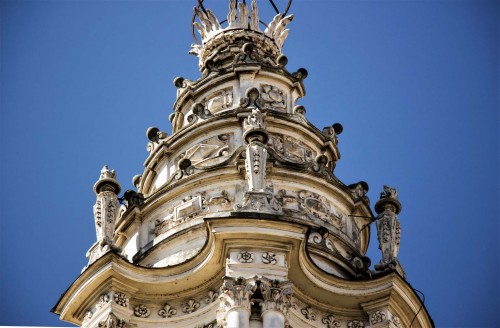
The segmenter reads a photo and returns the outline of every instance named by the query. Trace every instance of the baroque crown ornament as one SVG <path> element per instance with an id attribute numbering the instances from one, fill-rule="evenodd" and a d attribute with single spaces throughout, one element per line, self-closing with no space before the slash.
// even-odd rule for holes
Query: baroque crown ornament
<path id="1" fill-rule="evenodd" d="M 270 1 L 277 13 L 271 21 L 267 24 L 263 23 L 259 17 L 259 8 L 256 0 L 253 0 L 249 6 L 245 1 L 229 0 L 229 11 L 225 20 L 219 21 L 215 14 L 212 10 L 205 8 L 202 0 L 199 0 L 198 6 L 194 8 L 193 25 L 193 37 L 196 43 L 192 44 L 190 53 L 199 57 L 201 71 L 206 65 L 211 66 L 214 60 L 220 61 L 228 55 L 234 57 L 238 54 L 239 50 L 234 51 L 234 45 L 241 45 L 246 42 L 260 44 L 258 48 L 264 50 L 264 53 L 256 54 L 254 56 L 262 56 L 270 58 L 274 58 L 281 53 L 281 49 L 289 33 L 287 26 L 293 19 L 294 15 L 286 15 L 292 1 L 289 0 L 285 11 L 281 13 L 278 11 L 273 1 Z M 195 31 L 197 31 L 201 39 L 201 43 L 196 36 Z"/>

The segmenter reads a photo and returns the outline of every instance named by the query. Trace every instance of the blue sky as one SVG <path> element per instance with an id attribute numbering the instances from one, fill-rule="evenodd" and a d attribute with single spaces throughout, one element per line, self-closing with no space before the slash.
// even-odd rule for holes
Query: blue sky
<path id="1" fill-rule="evenodd" d="M 334 173 L 346 184 L 364 180 L 369 183 L 373 205 L 384 183 L 397 187 L 403 207 L 400 258 L 411 284 L 426 294 L 426 305 L 438 327 L 499 327 L 499 241 L 499 1 L 343 1 L 295 0 L 290 12 L 296 14 L 283 52 L 289 57 L 288 69 L 307 68 L 310 76 L 305 81 L 307 96 L 298 102 L 306 107 L 308 119 L 320 128 L 339 121 L 345 127 L 339 143 L 342 157 Z M 0 1 L 1 46 L 0 69 L 0 176 L 2 182 L 0 216 L 0 325 L 67 325 L 48 312 L 86 264 L 85 253 L 95 240 L 92 207 L 95 201 L 92 188 L 104 163 L 117 170 L 123 189 L 132 189 L 131 177 L 142 172 L 147 153 L 145 131 L 151 125 L 170 132 L 169 116 L 175 96 L 173 77 L 199 78 L 196 58 L 186 54 L 192 41 L 190 23 L 194 1 L 11 1 Z M 205 1 L 224 16 L 227 0 Z M 376 264 L 380 257 L 374 238 L 368 254 Z"/>

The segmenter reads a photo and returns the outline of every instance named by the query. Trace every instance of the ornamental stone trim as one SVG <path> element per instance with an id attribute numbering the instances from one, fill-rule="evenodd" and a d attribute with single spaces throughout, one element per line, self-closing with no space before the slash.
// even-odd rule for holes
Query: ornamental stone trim
<path id="1" fill-rule="evenodd" d="M 169 318 L 177 314 L 177 310 L 168 304 L 165 304 L 162 309 L 161 308 L 158 312 L 158 315 L 164 318 Z"/>
<path id="2" fill-rule="evenodd" d="M 254 261 L 254 257 L 253 253 L 246 251 L 241 251 L 238 257 L 239 262 L 244 263 L 251 263 Z"/>
<path id="3" fill-rule="evenodd" d="M 386 318 L 386 316 L 383 312 L 379 311 L 376 311 L 370 315 L 370 322 L 372 325 L 383 322 Z"/>
<path id="4" fill-rule="evenodd" d="M 274 265 L 277 264 L 276 254 L 271 252 L 266 252 L 262 254 L 262 262 L 265 264 L 270 264 Z"/>
<path id="5" fill-rule="evenodd" d="M 128 307 L 129 303 L 129 300 L 126 294 L 119 292 L 115 292 L 113 296 L 113 298 L 116 304 L 117 304 L 124 307 Z"/>
<path id="6" fill-rule="evenodd" d="M 142 304 L 143 305 L 139 305 L 134 308 L 134 315 L 141 318 L 145 318 L 149 317 L 150 313 L 150 311 L 147 307 L 146 305 Z"/>
<path id="7" fill-rule="evenodd" d="M 363 328 L 365 327 L 363 322 L 358 320 L 351 320 L 353 321 L 349 321 L 347 325 L 348 328 Z"/>
<path id="8" fill-rule="evenodd" d="M 197 301 L 193 299 L 189 299 L 184 305 L 182 309 L 183 312 L 186 313 L 192 313 L 196 311 L 200 306 L 200 303 Z"/>

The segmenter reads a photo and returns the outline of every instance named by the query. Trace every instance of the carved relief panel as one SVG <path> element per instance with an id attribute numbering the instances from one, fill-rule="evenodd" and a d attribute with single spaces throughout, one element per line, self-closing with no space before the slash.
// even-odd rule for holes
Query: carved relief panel
<path id="1" fill-rule="evenodd" d="M 286 111 L 287 105 L 287 96 L 285 92 L 278 88 L 274 86 L 267 84 L 263 84 L 260 86 L 261 98 L 264 104 L 264 108 L 269 109 L 282 111 Z"/>
<path id="2" fill-rule="evenodd" d="M 214 159 L 226 158 L 229 156 L 233 148 L 231 143 L 233 136 L 232 132 L 208 138 L 190 147 L 184 152 L 179 155 L 178 160 L 187 159 L 191 161 L 191 165 L 198 165 L 203 166 L 216 164 L 217 160 Z"/>
<path id="3" fill-rule="evenodd" d="M 345 229 L 346 216 L 330 203 L 327 198 L 313 192 L 305 190 L 293 191 L 289 191 L 281 188 L 276 195 L 276 200 L 280 206 L 281 206 L 285 209 L 289 209 L 302 212 L 311 217 L 326 221 L 330 223 L 343 232 Z"/>
<path id="4" fill-rule="evenodd" d="M 165 213 L 160 218 L 155 221 L 154 235 L 159 236 L 168 230 L 177 226 L 198 215 L 210 212 L 215 212 L 229 210 L 234 206 L 234 190 L 218 190 L 214 191 L 208 192 L 205 191 L 196 193 L 178 200 L 173 201 L 164 211 Z"/>
<path id="5" fill-rule="evenodd" d="M 205 103 L 205 107 L 212 113 L 216 113 L 223 110 L 231 108 L 233 105 L 233 91 L 231 87 L 220 90 L 218 90 L 207 96 L 202 102 Z"/>
<path id="6" fill-rule="evenodd" d="M 268 144 L 281 156 L 287 159 L 298 162 L 308 162 L 313 161 L 317 154 L 317 153 L 305 144 L 299 140 L 295 138 L 281 134 L 270 134 L 270 138 Z"/>

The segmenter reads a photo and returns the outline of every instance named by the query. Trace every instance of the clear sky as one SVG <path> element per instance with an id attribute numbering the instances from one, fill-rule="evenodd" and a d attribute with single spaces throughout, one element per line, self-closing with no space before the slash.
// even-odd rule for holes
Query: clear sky
<path id="1" fill-rule="evenodd" d="M 403 207 L 400 258 L 411 285 L 425 293 L 427 308 L 438 327 L 499 327 L 499 123 L 499 1 L 343 1 L 295 0 L 290 12 L 296 14 L 283 52 L 289 57 L 288 69 L 307 68 L 310 76 L 305 81 L 307 96 L 298 102 L 306 107 L 308 120 L 321 128 L 339 121 L 345 127 L 339 143 L 342 157 L 334 173 L 346 184 L 364 180 L 370 184 L 370 196 L 374 205 L 384 183 L 397 187 Z M 92 209 L 95 199 L 92 188 L 104 163 L 116 170 L 124 190 L 132 188 L 131 177 L 142 172 L 147 153 L 145 130 L 151 125 L 170 132 L 169 116 L 175 96 L 174 76 L 198 79 L 197 59 L 187 53 L 192 42 L 190 24 L 195 0 L 161 1 L 1 1 L 0 6 L 1 38 L 0 99 L 1 182 L 0 325 L 66 325 L 49 311 L 87 263 L 85 253 L 95 240 Z M 204 1 L 225 17 L 227 0 Z M 376 264 L 380 257 L 374 237 L 368 254 Z"/>

